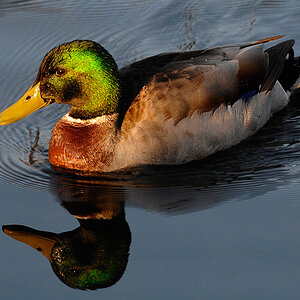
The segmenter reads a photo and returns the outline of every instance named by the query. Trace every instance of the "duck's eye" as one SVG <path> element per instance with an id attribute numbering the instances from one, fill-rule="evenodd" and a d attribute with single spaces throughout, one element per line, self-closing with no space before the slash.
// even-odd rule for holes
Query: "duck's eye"
<path id="1" fill-rule="evenodd" d="M 66 70 L 62 68 L 58 68 L 56 71 L 56 75 L 60 77 L 65 75 L 66 74 Z"/>

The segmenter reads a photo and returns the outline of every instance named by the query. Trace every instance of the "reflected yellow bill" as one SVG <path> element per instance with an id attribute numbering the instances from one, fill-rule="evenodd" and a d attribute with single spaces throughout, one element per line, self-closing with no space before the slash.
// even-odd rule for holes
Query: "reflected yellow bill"
<path id="1" fill-rule="evenodd" d="M 58 242 L 58 239 L 49 237 L 44 235 L 41 231 L 33 230 L 30 227 L 9 225 L 7 226 L 3 226 L 2 230 L 5 233 L 16 240 L 17 240 L 30 246 L 34 249 L 38 251 L 42 254 L 50 261 L 52 260 L 51 255 L 53 246 Z"/>

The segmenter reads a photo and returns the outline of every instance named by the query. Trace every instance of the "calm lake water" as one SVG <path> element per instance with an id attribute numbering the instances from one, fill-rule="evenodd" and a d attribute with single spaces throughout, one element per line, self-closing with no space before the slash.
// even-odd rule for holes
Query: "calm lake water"
<path id="1" fill-rule="evenodd" d="M 46 258 L 28 246 L 11 238 L 4 233 L 0 234 L 0 275 L 1 299 L 265 299 L 299 299 L 300 291 L 300 104 L 295 101 L 278 114 L 257 134 L 236 147 L 203 160 L 176 167 L 147 167 L 87 180 L 64 175 L 51 169 L 47 153 L 52 126 L 69 109 L 56 105 L 39 111 L 20 122 L 0 128 L 0 225 L 16 224 L 54 233 L 65 233 L 59 236 L 82 248 L 86 244 L 78 236 L 83 232 L 91 238 L 87 244 L 96 251 L 100 243 L 108 253 L 99 264 L 105 265 L 110 256 L 114 255 L 108 267 L 117 266 L 116 282 L 109 287 L 92 291 L 83 291 L 66 286 L 58 277 L 78 276 L 76 266 L 71 268 L 73 275 L 64 269 L 57 278 Z M 300 56 L 300 2 L 296 0 L 242 1 L 151 0 L 103 1 L 16 1 L 0 0 L 0 106 L 1 110 L 22 96 L 34 80 L 40 63 L 45 53 L 62 42 L 78 39 L 92 39 L 102 44 L 115 58 L 120 67 L 137 60 L 165 51 L 199 49 L 218 45 L 249 41 L 281 34 L 296 40 L 295 53 Z M 66 233 L 79 227 L 76 217 L 95 217 L 101 211 L 115 216 L 111 222 L 92 224 L 88 221 L 81 221 L 81 226 L 76 232 Z M 91 250 L 86 260 L 92 260 L 94 255 Z"/>

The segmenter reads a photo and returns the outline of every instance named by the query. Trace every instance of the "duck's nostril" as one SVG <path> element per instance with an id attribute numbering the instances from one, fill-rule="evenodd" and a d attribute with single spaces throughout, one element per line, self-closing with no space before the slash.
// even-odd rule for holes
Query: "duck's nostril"
<path id="1" fill-rule="evenodd" d="M 32 99 L 31 98 L 31 96 L 29 94 L 26 98 L 26 100 Z"/>

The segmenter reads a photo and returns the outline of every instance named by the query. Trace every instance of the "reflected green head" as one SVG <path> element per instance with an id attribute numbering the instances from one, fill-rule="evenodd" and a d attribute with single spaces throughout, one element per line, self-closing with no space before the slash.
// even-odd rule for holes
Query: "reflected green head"
<path id="1" fill-rule="evenodd" d="M 75 41 L 63 44 L 51 50 L 44 58 L 41 64 L 36 80 L 34 84 L 40 82 L 40 91 L 43 99 L 57 103 L 65 103 L 71 105 L 70 115 L 76 118 L 86 119 L 116 112 L 117 107 L 121 92 L 120 83 L 117 66 L 111 55 L 100 45 L 92 41 L 80 40 Z"/>
<path id="2" fill-rule="evenodd" d="M 108 287 L 116 283 L 122 276 L 126 268 L 128 260 L 131 237 L 130 231 L 127 223 L 125 223 L 124 228 L 119 234 L 106 236 L 106 232 L 92 233 L 93 238 L 89 241 L 85 238 L 78 238 L 77 234 L 73 234 L 66 239 L 63 239 L 53 247 L 50 261 L 53 270 L 60 280 L 70 287 L 83 290 L 88 289 L 94 290 L 95 289 Z"/>

